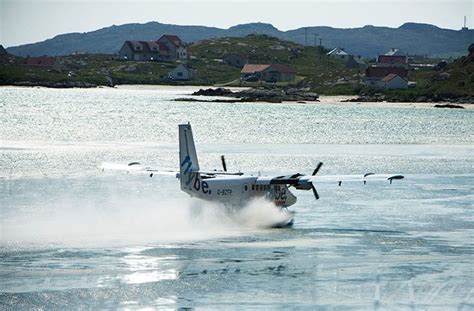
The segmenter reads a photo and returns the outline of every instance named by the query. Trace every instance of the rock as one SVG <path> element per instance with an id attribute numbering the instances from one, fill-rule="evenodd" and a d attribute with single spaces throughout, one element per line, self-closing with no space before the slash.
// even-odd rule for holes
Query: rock
<path id="1" fill-rule="evenodd" d="M 193 93 L 192 95 L 199 96 L 228 96 L 232 94 L 233 93 L 231 90 L 223 88 L 218 88 L 216 89 L 210 88 L 206 89 L 200 89 L 200 90 Z"/>
<path id="2" fill-rule="evenodd" d="M 320 96 L 316 93 L 310 92 L 305 89 L 299 89 L 293 88 L 286 90 L 275 88 L 267 89 L 263 88 L 242 90 L 238 92 L 233 92 L 228 89 L 220 88 L 216 89 L 201 89 L 191 95 L 200 96 L 221 96 L 239 98 L 243 100 L 252 102 L 256 101 L 265 102 L 272 102 L 279 103 L 285 101 L 317 101 Z"/>
<path id="3" fill-rule="evenodd" d="M 416 102 L 425 102 L 429 99 L 425 96 L 419 96 L 416 98 Z"/>
<path id="4" fill-rule="evenodd" d="M 462 109 L 466 109 L 462 106 L 453 104 L 437 104 L 433 106 L 436 108 L 447 108 Z"/>

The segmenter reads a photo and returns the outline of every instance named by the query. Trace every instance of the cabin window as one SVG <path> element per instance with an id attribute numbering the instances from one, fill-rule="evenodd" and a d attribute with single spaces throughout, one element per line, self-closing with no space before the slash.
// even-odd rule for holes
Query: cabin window
<path id="1" fill-rule="evenodd" d="M 245 192 L 246 191 L 248 190 L 248 186 L 246 184 L 244 187 Z"/>
<path id="2" fill-rule="evenodd" d="M 252 185 L 252 191 L 256 190 L 255 189 L 255 185 Z"/>
<path id="3" fill-rule="evenodd" d="M 177 75 L 178 77 L 182 77 L 183 76 L 183 72 L 178 72 Z"/>

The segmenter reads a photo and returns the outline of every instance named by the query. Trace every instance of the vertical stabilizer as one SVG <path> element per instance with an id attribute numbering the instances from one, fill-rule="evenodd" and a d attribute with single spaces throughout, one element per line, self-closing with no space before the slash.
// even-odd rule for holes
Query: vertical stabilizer
<path id="1" fill-rule="evenodd" d="M 191 176 L 191 172 L 195 172 L 199 171 L 199 165 L 194 142 L 191 126 L 188 122 L 188 124 L 179 124 L 179 142 L 180 164 L 180 177 L 182 181 L 190 179 L 185 176 Z"/>

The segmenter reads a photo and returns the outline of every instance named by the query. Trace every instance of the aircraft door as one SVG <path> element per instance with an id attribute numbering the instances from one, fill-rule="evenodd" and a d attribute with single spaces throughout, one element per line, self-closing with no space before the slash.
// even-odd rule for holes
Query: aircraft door
<path id="1" fill-rule="evenodd" d="M 248 196 L 249 198 L 250 190 L 249 184 L 245 183 L 242 186 L 242 190 L 241 203 L 247 202 Z"/>

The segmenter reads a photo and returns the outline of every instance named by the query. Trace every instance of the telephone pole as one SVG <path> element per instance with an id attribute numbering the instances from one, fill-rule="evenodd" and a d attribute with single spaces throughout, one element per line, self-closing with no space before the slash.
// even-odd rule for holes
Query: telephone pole
<path id="1" fill-rule="evenodd" d="M 322 38 L 319 38 L 319 57 L 321 60 L 323 50 L 322 45 Z"/>

